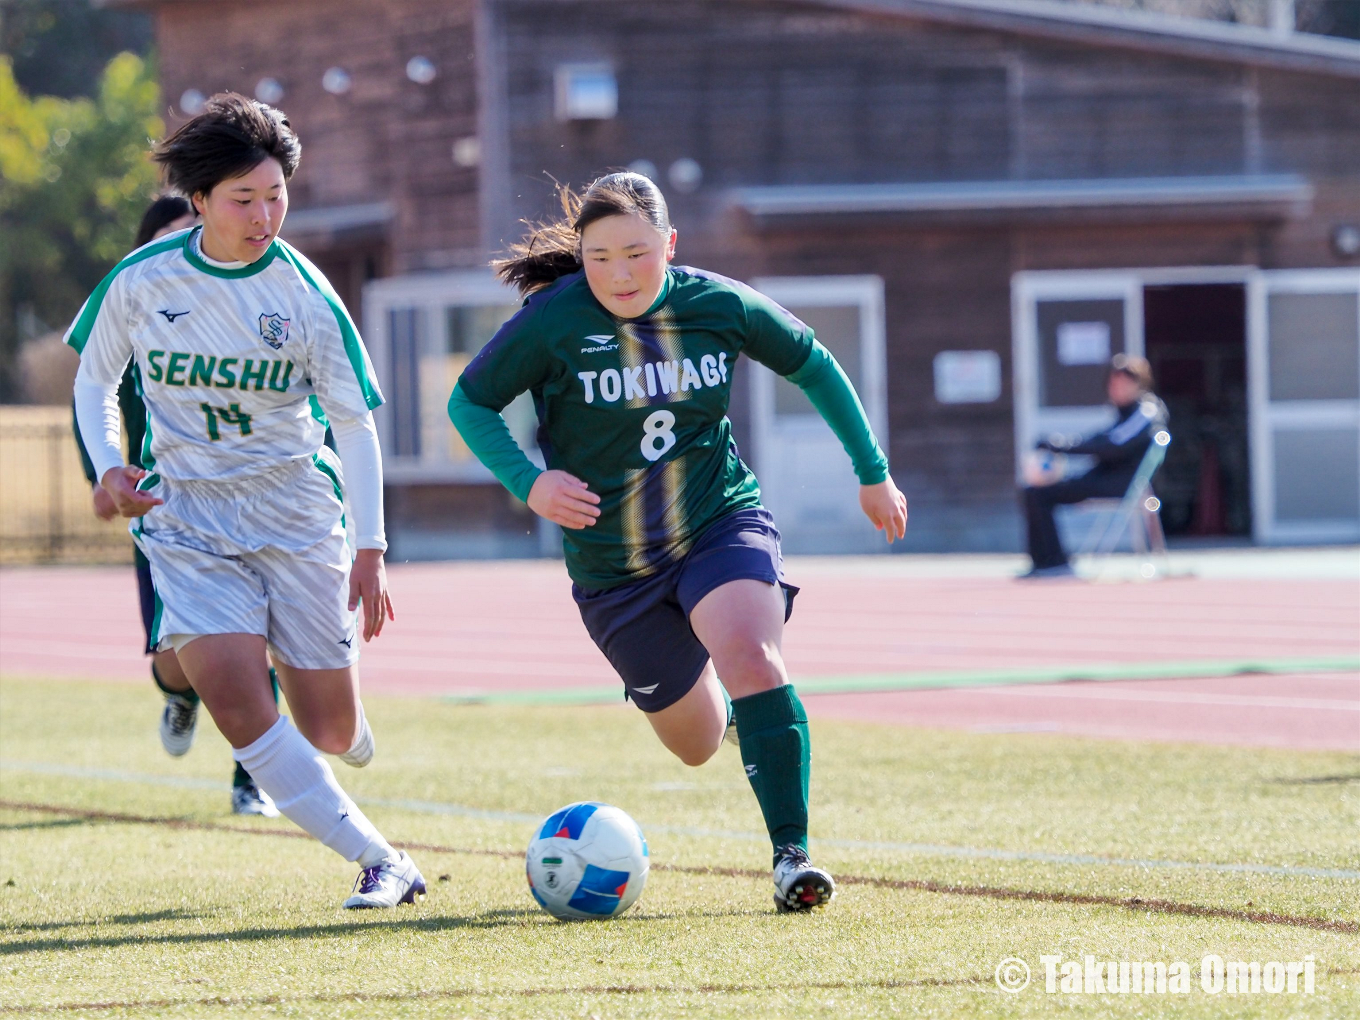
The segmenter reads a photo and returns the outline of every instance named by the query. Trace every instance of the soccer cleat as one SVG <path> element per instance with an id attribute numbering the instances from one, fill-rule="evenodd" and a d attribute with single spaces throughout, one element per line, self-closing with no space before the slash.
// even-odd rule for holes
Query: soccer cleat
<path id="1" fill-rule="evenodd" d="M 426 886 L 423 878 L 411 859 L 404 851 L 400 851 L 395 859 L 390 859 L 372 867 L 363 869 L 356 880 L 354 892 L 342 905 L 347 909 L 393 907 L 403 903 L 412 903 L 426 896 Z"/>
<path id="2" fill-rule="evenodd" d="M 779 912 L 805 912 L 828 903 L 835 895 L 834 881 L 828 873 L 812 865 L 806 851 L 797 845 L 792 844 L 778 848 L 775 856 L 773 876 L 776 889 L 774 900 Z"/>
<path id="3" fill-rule="evenodd" d="M 194 739 L 199 701 L 169 693 L 166 697 L 159 730 L 160 738 L 163 748 L 169 755 L 177 757 L 185 755 L 191 747 Z"/>
<path id="4" fill-rule="evenodd" d="M 271 798 L 252 781 L 232 788 L 232 813 L 238 815 L 255 815 L 272 818 L 279 817 L 280 813 Z"/>

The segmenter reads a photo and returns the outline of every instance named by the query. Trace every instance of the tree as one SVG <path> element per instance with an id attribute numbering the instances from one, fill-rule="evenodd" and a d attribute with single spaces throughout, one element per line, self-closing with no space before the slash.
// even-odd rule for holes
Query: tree
<path id="1" fill-rule="evenodd" d="M 0 53 L 11 57 L 14 76 L 23 90 L 31 95 L 50 95 L 67 98 L 96 96 L 99 79 L 110 58 L 126 50 L 144 56 L 150 52 L 154 39 L 154 20 L 147 10 L 129 10 L 93 0 L 0 0 Z"/>
<path id="2" fill-rule="evenodd" d="M 63 328 L 77 312 L 82 301 L 131 246 L 140 217 L 157 189 L 158 174 L 147 153 L 152 140 L 164 132 L 155 70 L 135 54 L 123 52 L 107 63 L 94 99 L 29 98 L 16 83 L 8 58 L 0 58 L 0 218 L 3 224 L 0 246 L 0 401 L 17 397 L 16 357 L 19 344 L 44 329 Z"/>

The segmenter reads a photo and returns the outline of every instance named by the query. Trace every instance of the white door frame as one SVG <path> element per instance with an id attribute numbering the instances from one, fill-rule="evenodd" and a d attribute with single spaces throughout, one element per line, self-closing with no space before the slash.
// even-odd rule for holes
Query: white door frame
<path id="1" fill-rule="evenodd" d="M 393 378 L 392 341 L 389 331 L 389 312 L 401 309 L 416 309 L 422 313 L 428 328 L 441 347 L 446 341 L 447 321 L 442 311 L 449 306 L 518 305 L 521 300 L 515 291 L 501 283 L 484 269 L 413 274 L 372 280 L 364 288 L 364 338 L 380 384 Z M 418 457 L 397 457 L 392 452 L 396 449 L 391 404 L 385 404 L 373 412 L 384 454 L 385 481 L 398 483 L 495 482 L 491 472 L 473 457 L 463 464 Z"/>
<path id="2" fill-rule="evenodd" d="M 1254 272 L 1248 287 L 1248 394 L 1253 531 L 1254 540 L 1261 543 L 1294 543 L 1351 541 L 1360 540 L 1360 526 L 1354 521 L 1277 522 L 1276 518 L 1274 437 L 1276 432 L 1297 429 L 1338 427 L 1360 429 L 1360 400 L 1303 400 L 1271 401 L 1269 390 L 1269 325 L 1267 301 L 1271 293 L 1360 293 L 1360 269 L 1331 269 L 1275 270 Z"/>
<path id="3" fill-rule="evenodd" d="M 859 395 L 876 436 L 886 443 L 887 395 L 884 281 L 876 275 L 758 277 L 751 283 L 754 288 L 778 303 L 817 307 L 856 304 L 861 308 L 861 381 Z M 752 420 L 757 464 L 774 415 L 775 377 L 770 370 L 752 372 Z"/>
<path id="4" fill-rule="evenodd" d="M 1110 409 L 1102 407 L 1040 408 L 1040 355 L 1036 311 L 1039 300 L 1122 300 L 1124 304 L 1124 342 L 1126 352 L 1141 357 L 1145 348 L 1141 294 L 1145 282 L 1138 271 L 1079 270 L 1075 271 L 1027 271 L 1016 273 L 1012 278 L 1013 392 L 1016 479 L 1022 479 L 1025 456 L 1042 436 L 1055 432 L 1073 434 L 1094 431 L 1110 423 Z"/>
<path id="5" fill-rule="evenodd" d="M 860 311 L 860 373 L 858 392 L 870 424 L 883 445 L 887 447 L 888 389 L 887 385 L 884 280 L 876 275 L 823 275 L 805 277 L 785 276 L 757 278 L 751 282 L 754 288 L 782 305 L 817 307 L 856 305 Z M 775 418 L 776 378 L 774 372 L 752 361 L 750 374 L 751 422 L 756 477 L 771 477 L 774 470 Z M 801 421 L 785 415 L 779 430 L 786 435 L 791 431 L 822 437 L 828 428 L 817 414 L 808 414 Z"/>

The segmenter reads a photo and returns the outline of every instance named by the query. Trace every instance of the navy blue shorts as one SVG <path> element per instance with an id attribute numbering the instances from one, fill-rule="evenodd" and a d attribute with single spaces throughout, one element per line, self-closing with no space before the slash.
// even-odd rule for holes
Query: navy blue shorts
<path id="1" fill-rule="evenodd" d="M 156 596 L 149 563 L 139 547 L 134 546 L 135 567 L 138 584 L 140 608 L 146 639 L 145 654 L 154 654 L 156 650 L 153 634 Z"/>
<path id="2" fill-rule="evenodd" d="M 688 618 L 694 607 L 713 590 L 733 580 L 752 579 L 782 586 L 785 595 L 786 621 L 791 614 L 793 601 L 799 589 L 783 581 L 779 533 L 768 511 L 752 507 L 722 517 L 701 534 L 683 560 L 643 580 L 604 590 L 587 590 L 573 584 L 573 594 L 589 634 L 622 678 L 626 696 L 646 712 L 659 712 L 683 698 L 694 687 L 710 657 L 690 627 Z"/>

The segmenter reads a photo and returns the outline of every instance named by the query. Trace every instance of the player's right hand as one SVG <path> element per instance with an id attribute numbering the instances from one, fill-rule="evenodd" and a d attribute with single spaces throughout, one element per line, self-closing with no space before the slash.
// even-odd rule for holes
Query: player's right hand
<path id="1" fill-rule="evenodd" d="M 111 497 L 102 486 L 97 483 L 92 487 L 92 494 L 94 513 L 100 520 L 109 521 L 118 515 L 118 510 Z"/>
<path id="2" fill-rule="evenodd" d="M 142 517 L 152 507 L 163 504 L 163 500 L 152 495 L 148 492 L 138 491 L 136 487 L 138 483 L 148 473 L 140 468 L 126 465 L 121 467 L 109 469 L 101 479 L 100 484 L 116 508 L 117 513 L 126 518 Z"/>
<path id="3" fill-rule="evenodd" d="M 565 528 L 577 530 L 593 525 L 601 513 L 598 507 L 600 497 L 588 489 L 587 484 L 565 471 L 549 470 L 541 473 L 533 483 L 527 501 L 530 509 L 539 515 Z"/>

